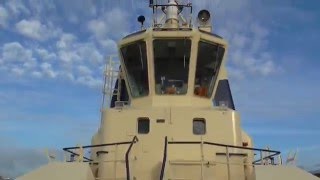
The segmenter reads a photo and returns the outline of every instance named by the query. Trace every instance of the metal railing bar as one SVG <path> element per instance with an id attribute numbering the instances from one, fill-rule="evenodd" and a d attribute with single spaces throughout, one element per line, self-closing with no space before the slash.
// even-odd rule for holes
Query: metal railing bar
<path id="1" fill-rule="evenodd" d="M 227 168 L 228 176 L 228 180 L 230 180 L 231 175 L 230 168 L 230 159 L 228 146 L 224 147 L 226 148 L 226 154 Z"/>
<path id="2" fill-rule="evenodd" d="M 156 8 L 159 7 L 170 7 L 174 6 L 179 7 L 185 7 L 190 8 L 193 7 L 189 4 L 183 5 L 184 4 L 179 5 L 181 4 L 178 5 L 172 4 L 163 5 L 157 4 L 158 5 L 154 4 L 155 5 L 151 5 Z"/>
<path id="3" fill-rule="evenodd" d="M 227 147 L 241 149 L 256 151 L 259 151 L 268 152 L 280 154 L 282 152 L 278 151 L 268 150 L 266 149 L 252 148 L 239 146 L 229 145 L 217 143 L 214 143 L 205 141 L 202 143 L 209 145 L 213 145 L 223 147 Z M 169 142 L 167 143 L 169 144 L 201 144 L 201 141 L 171 141 Z"/>
<path id="4" fill-rule="evenodd" d="M 137 136 L 135 136 L 130 143 L 130 145 L 125 155 L 126 167 L 127 180 L 130 180 L 130 174 L 129 159 L 129 154 L 132 148 L 133 144 L 137 142 L 138 140 Z"/>
<path id="5" fill-rule="evenodd" d="M 267 156 L 269 156 L 263 157 L 261 156 L 261 158 L 257 160 L 253 161 L 253 163 L 256 163 L 266 159 L 268 159 L 280 154 L 280 153 L 276 153 Z M 262 159 L 261 159 L 262 158 Z M 261 164 L 262 164 L 262 163 Z"/>
<path id="6" fill-rule="evenodd" d="M 64 150 L 76 156 L 80 156 L 80 155 L 76 153 L 69 150 Z M 91 162 L 92 160 L 93 162 L 93 160 L 86 157 L 83 157 L 83 159 L 84 159 Z"/>
<path id="7" fill-rule="evenodd" d="M 162 164 L 160 176 L 160 180 L 163 180 L 165 167 L 167 159 L 167 145 L 168 143 L 167 136 L 165 137 L 164 152 Z"/>
<path id="8" fill-rule="evenodd" d="M 91 145 L 79 147 L 71 147 L 63 148 L 64 151 L 72 149 L 76 149 L 83 148 L 83 149 L 90 148 L 101 147 L 105 146 L 109 146 L 122 145 L 129 144 L 132 142 L 130 141 L 126 142 L 122 142 L 112 143 L 105 144 Z"/>

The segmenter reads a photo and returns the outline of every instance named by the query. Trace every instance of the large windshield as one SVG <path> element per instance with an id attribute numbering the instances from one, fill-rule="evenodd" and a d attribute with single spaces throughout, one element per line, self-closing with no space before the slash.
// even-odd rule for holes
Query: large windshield
<path id="1" fill-rule="evenodd" d="M 221 64 L 225 49 L 222 47 L 216 44 L 212 44 L 200 41 L 199 44 L 197 62 L 196 71 L 195 84 L 195 88 L 194 93 L 199 96 L 206 97 L 211 97 L 213 91 L 216 78 L 218 72 Z"/>
<path id="2" fill-rule="evenodd" d="M 182 95 L 187 93 L 189 68 L 190 57 L 191 43 L 190 39 L 161 39 L 157 40 L 154 40 L 153 44 L 154 48 L 154 57 L 155 79 L 155 84 L 156 82 L 155 88 L 157 94 Z"/>
<path id="3" fill-rule="evenodd" d="M 124 62 L 127 74 L 128 81 L 132 96 L 135 97 L 139 97 L 146 96 L 149 94 L 148 73 L 147 59 L 146 52 L 146 44 L 144 41 L 140 41 L 133 44 L 128 45 L 122 48 L 121 49 L 122 55 L 124 59 Z"/>

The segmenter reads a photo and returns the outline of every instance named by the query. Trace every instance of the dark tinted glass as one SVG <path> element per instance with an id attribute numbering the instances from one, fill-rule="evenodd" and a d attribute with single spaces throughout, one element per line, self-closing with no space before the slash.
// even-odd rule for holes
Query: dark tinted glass
<path id="1" fill-rule="evenodd" d="M 149 118 L 139 118 L 138 121 L 138 133 L 141 134 L 148 134 L 150 130 L 150 122 Z"/>
<path id="2" fill-rule="evenodd" d="M 146 96 L 149 94 L 148 73 L 147 57 L 146 52 L 146 44 L 143 40 L 138 42 L 134 43 L 121 48 L 122 55 L 124 59 L 125 69 L 126 69 L 129 86 L 129 88 L 133 97 L 139 97 Z"/>
<path id="3" fill-rule="evenodd" d="M 235 110 L 235 106 L 233 100 L 231 91 L 228 80 L 220 80 L 218 84 L 218 85 L 215 96 L 214 97 L 214 101 L 213 101 L 215 106 L 225 106 L 230 108 L 231 109 Z"/>
<path id="4" fill-rule="evenodd" d="M 193 121 L 193 133 L 196 135 L 202 135 L 206 133 L 206 124 L 205 119 L 199 118 L 195 118 Z"/>
<path id="5" fill-rule="evenodd" d="M 195 83 L 195 87 L 194 91 L 195 95 L 201 96 L 204 97 L 211 97 L 213 91 L 216 78 L 217 77 L 224 54 L 225 49 L 222 47 L 216 44 L 212 44 L 199 41 L 198 53 L 196 70 Z"/>
<path id="6" fill-rule="evenodd" d="M 155 78 L 155 84 L 156 94 L 177 95 L 182 95 L 187 93 L 188 82 L 189 72 L 189 68 L 191 45 L 191 39 L 161 39 L 157 40 L 154 40 L 154 56 Z"/>

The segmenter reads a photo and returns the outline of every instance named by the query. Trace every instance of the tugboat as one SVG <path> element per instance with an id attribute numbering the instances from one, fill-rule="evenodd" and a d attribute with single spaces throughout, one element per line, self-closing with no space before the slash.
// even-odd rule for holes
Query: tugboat
<path id="1" fill-rule="evenodd" d="M 240 117 L 233 100 L 226 69 L 226 56 L 228 49 L 228 44 L 223 38 L 213 32 L 213 27 L 211 23 L 211 13 L 207 10 L 201 10 L 198 14 L 196 22 L 192 19 L 193 8 L 191 3 L 186 3 L 170 0 L 165 4 L 159 4 L 151 0 L 149 6 L 152 10 L 153 16 L 152 27 L 144 29 L 145 16 L 139 16 L 138 21 L 142 24 L 140 30 L 123 38 L 118 44 L 119 52 L 119 64 L 111 59 L 106 69 L 105 86 L 101 114 L 101 125 L 92 139 L 92 145 L 71 147 L 62 149 L 68 153 L 68 160 L 64 162 L 53 162 L 17 179 L 20 180 L 156 180 L 290 180 L 318 180 L 315 176 L 295 167 L 282 166 L 280 152 L 274 150 L 254 148 L 252 139 L 241 127 Z M 86 150 L 90 150 L 90 156 L 86 158 Z M 109 106 L 104 106 L 109 99 Z"/>

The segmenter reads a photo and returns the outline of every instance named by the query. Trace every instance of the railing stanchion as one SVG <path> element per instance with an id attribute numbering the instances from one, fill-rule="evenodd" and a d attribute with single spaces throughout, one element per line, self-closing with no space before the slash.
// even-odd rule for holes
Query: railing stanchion
<path id="1" fill-rule="evenodd" d="M 137 137 L 135 136 L 131 142 L 129 147 L 126 153 L 125 158 L 126 164 L 126 168 L 127 180 L 130 180 L 130 174 L 129 159 L 129 155 L 132 147 L 135 142 L 136 144 Z"/>
<path id="2" fill-rule="evenodd" d="M 168 143 L 167 136 L 165 137 L 164 152 L 162 164 L 160 175 L 160 180 L 163 180 L 165 168 L 166 163 L 167 159 L 167 145 Z"/>
<path id="3" fill-rule="evenodd" d="M 226 148 L 226 154 L 227 166 L 228 176 L 228 180 L 230 180 L 230 175 L 231 177 L 230 170 L 230 161 L 229 157 L 230 159 L 228 146 L 224 147 Z"/>
<path id="4" fill-rule="evenodd" d="M 263 165 L 263 153 L 261 149 L 260 151 L 260 157 L 261 165 Z"/>

